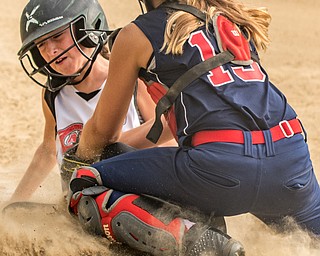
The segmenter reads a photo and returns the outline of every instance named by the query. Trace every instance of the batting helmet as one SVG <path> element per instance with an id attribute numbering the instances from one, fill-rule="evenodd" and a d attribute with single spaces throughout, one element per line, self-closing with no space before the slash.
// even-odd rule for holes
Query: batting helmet
<path id="1" fill-rule="evenodd" d="M 21 16 L 20 23 L 20 33 L 22 45 L 18 53 L 19 59 L 23 68 L 29 77 L 38 84 L 52 91 L 56 91 L 68 84 L 75 84 L 74 80 L 84 69 L 88 64 L 92 65 L 96 57 L 99 53 L 106 42 L 107 36 L 108 26 L 105 15 L 99 3 L 95 0 L 30 0 L 24 9 Z M 82 54 L 88 59 L 83 68 L 74 74 L 66 76 L 58 73 L 51 68 L 50 64 L 70 49 L 70 47 L 49 63 L 44 60 L 38 50 L 35 40 L 52 32 L 60 28 L 70 29 L 71 34 L 74 41 L 73 47 L 77 47 Z M 91 48 L 95 48 L 91 56 L 87 56 L 81 49 L 79 44 L 85 47 Z M 91 67 L 87 68 L 90 72 Z M 87 73 L 82 80 L 88 75 Z"/>

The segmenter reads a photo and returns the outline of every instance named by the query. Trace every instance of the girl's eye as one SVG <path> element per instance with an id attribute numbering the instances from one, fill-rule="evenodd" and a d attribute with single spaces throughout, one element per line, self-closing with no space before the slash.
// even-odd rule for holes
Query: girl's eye
<path id="1" fill-rule="evenodd" d="M 60 33 L 54 36 L 52 37 L 55 39 L 59 38 L 62 34 L 63 33 Z"/>
<path id="2" fill-rule="evenodd" d="M 44 42 L 40 42 L 42 43 L 37 44 L 37 48 L 39 49 L 43 47 L 44 46 Z"/>
<path id="3" fill-rule="evenodd" d="M 52 37 L 53 39 L 57 39 L 61 37 L 65 32 L 66 31 L 63 31 L 57 34 Z"/>
<path id="4" fill-rule="evenodd" d="M 42 42 L 36 43 L 37 44 L 37 48 L 39 49 L 44 47 L 46 44 L 47 40 L 53 40 L 58 42 L 59 39 L 60 41 L 63 37 L 61 36 L 64 35 L 65 31 L 62 31 L 58 33 L 51 36 L 52 37 L 48 37 L 48 38 L 43 40 Z"/>

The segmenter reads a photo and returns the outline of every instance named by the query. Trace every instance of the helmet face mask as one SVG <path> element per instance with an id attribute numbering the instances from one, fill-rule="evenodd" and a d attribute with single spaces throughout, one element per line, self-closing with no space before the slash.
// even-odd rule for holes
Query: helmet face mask
<path id="1" fill-rule="evenodd" d="M 20 62 L 24 70 L 31 79 L 39 85 L 43 87 L 47 88 L 51 91 L 57 91 L 66 85 L 70 84 L 74 84 L 74 79 L 81 75 L 83 70 L 93 61 L 96 55 L 100 52 L 101 48 L 104 44 L 104 40 L 105 34 L 99 33 L 99 35 L 94 34 L 94 32 L 87 33 L 83 33 L 81 38 L 74 33 L 76 25 L 83 17 L 79 17 L 78 19 L 70 23 L 67 27 L 59 29 L 54 33 L 38 42 L 31 45 L 30 47 L 26 48 L 26 51 L 21 53 L 19 57 Z M 71 37 L 74 43 L 68 47 L 63 51 L 48 62 L 45 61 L 41 55 L 38 49 L 38 45 L 42 44 L 47 40 L 55 37 L 60 34 L 67 29 L 70 31 Z M 64 75 L 54 70 L 50 65 L 74 47 L 85 57 L 86 61 L 84 65 L 76 72 L 72 74 Z M 84 52 L 81 47 L 81 43 L 89 37 L 91 37 L 90 41 L 96 40 L 95 41 L 96 46 L 90 55 Z"/>
<path id="2" fill-rule="evenodd" d="M 83 81 L 90 71 L 93 63 L 106 42 L 107 37 L 108 25 L 103 11 L 97 0 L 30 0 L 22 14 L 20 22 L 20 29 L 22 46 L 18 54 L 20 62 L 24 70 L 31 79 L 39 85 L 53 91 L 59 90 L 64 86 L 69 84 L 73 85 Z M 67 29 L 69 30 L 74 43 L 53 59 L 48 63 L 44 60 L 39 51 L 37 46 L 46 40 L 55 36 Z M 63 75 L 55 71 L 50 65 L 64 54 L 75 46 L 86 59 L 85 64 L 76 73 L 69 75 Z M 74 79 L 82 74 L 87 66 L 87 70 L 80 81 L 75 82 Z M 94 48 L 89 55 L 84 52 L 83 47 L 90 48 Z M 44 38 L 40 41 L 37 39 Z M 51 32 L 56 31 L 56 33 Z"/>

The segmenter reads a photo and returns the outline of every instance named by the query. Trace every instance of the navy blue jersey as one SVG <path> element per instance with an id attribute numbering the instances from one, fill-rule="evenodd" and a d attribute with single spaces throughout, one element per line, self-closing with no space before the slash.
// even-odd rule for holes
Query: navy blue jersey
<path id="1" fill-rule="evenodd" d="M 289 120 L 296 117 L 296 113 L 287 102 L 285 97 L 269 80 L 267 74 L 257 61 L 252 64 L 244 66 L 228 63 L 209 72 L 193 82 L 182 92 L 175 102 L 175 114 L 177 126 L 177 134 L 179 138 L 191 135 L 200 130 L 214 130 L 229 129 L 252 130 L 266 130 L 276 125 L 282 120 Z M 153 48 L 153 52 L 147 70 L 141 69 L 139 76 L 148 82 L 153 81 L 169 87 L 183 74 L 192 67 L 202 61 L 220 53 L 212 25 L 207 32 L 204 25 L 191 33 L 189 39 L 185 42 L 182 55 L 166 55 L 161 49 L 163 44 L 165 27 L 168 13 L 166 8 L 159 8 L 138 17 L 134 22 L 142 31 L 151 43 Z"/>

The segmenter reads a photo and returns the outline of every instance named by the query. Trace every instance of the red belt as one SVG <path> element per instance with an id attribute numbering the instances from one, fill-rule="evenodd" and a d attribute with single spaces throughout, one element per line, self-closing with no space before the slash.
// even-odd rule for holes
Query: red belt
<path id="1" fill-rule="evenodd" d="M 205 131 L 200 131 L 194 134 L 192 138 L 192 145 L 196 146 L 207 143 L 216 142 L 226 142 L 233 143 L 244 144 L 245 140 L 244 139 L 244 135 L 242 130 L 203 130 Z M 302 133 L 303 130 L 299 120 L 297 119 L 293 119 L 289 121 L 283 120 L 278 125 L 273 127 L 269 130 L 271 134 L 273 142 L 280 140 L 284 138 L 289 138 L 298 133 Z M 264 144 L 265 140 L 264 135 L 262 130 L 257 131 L 251 131 L 252 140 L 252 144 Z"/>

